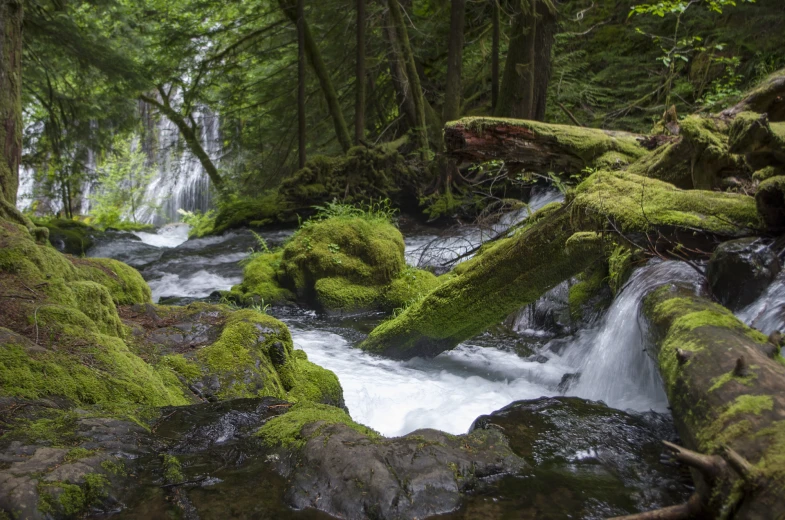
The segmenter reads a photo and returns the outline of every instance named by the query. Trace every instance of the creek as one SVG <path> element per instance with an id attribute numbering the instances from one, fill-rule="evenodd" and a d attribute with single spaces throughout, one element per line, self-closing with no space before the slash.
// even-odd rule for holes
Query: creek
<path id="1" fill-rule="evenodd" d="M 329 316 L 296 307 L 272 307 L 267 312 L 288 324 L 296 347 L 305 351 L 310 360 L 334 372 L 340 380 L 351 417 L 391 438 L 422 428 L 434 428 L 453 434 L 466 433 L 476 419 L 521 400 L 542 405 L 519 405 L 489 420 L 512 432 L 514 424 L 535 422 L 539 437 L 521 451 L 529 453 L 537 468 L 530 479 L 504 478 L 492 495 L 474 494 L 453 518 L 467 518 L 479 514 L 501 517 L 534 501 L 546 502 L 532 518 L 600 518 L 610 514 L 643 510 L 682 500 L 690 492 L 686 479 L 676 468 L 660 465 L 659 439 L 676 440 L 656 366 L 646 353 L 646 332 L 638 317 L 643 294 L 664 281 L 678 281 L 699 286 L 695 272 L 681 262 L 653 262 L 637 270 L 606 312 L 597 312 L 595 319 L 559 327 L 554 325 L 570 313 L 565 300 L 571 281 L 561 285 L 509 318 L 506 326 L 499 326 L 432 359 L 393 360 L 365 353 L 353 347 L 385 317 L 380 314 Z M 228 289 L 242 279 L 242 267 L 238 264 L 258 242 L 250 230 L 236 230 L 217 237 L 187 240 L 188 227 L 180 223 L 161 227 L 157 233 L 108 234 L 87 254 L 117 258 L 137 267 L 152 288 L 155 302 L 178 305 L 210 298 L 214 291 Z M 462 234 L 440 238 L 434 229 L 421 228 L 404 229 L 408 263 L 436 267 L 470 251 L 524 213 L 507 216 L 496 228 L 466 228 Z M 266 231 L 261 234 L 271 248 L 281 245 L 292 231 Z M 560 199 L 559 195 L 548 191 L 535 197 L 527 211 Z M 572 396 L 605 402 L 610 408 L 580 401 L 557 402 L 547 397 Z M 570 499 L 554 499 L 569 487 Z"/>

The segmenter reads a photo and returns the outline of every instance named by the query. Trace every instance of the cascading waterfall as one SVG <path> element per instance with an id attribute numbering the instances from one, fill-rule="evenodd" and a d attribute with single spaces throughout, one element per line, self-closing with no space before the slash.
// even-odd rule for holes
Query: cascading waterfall
<path id="1" fill-rule="evenodd" d="M 157 147 L 149 151 L 156 166 L 156 174 L 149 184 L 145 192 L 143 205 L 136 213 L 136 218 L 139 222 L 157 225 L 180 220 L 179 209 L 206 212 L 210 207 L 211 202 L 210 189 L 210 181 L 199 160 L 184 145 L 177 126 L 162 115 L 151 130 L 155 132 Z M 195 111 L 194 118 L 201 132 L 200 139 L 206 152 L 214 162 L 218 161 L 221 149 L 219 116 L 204 108 Z"/>
<path id="2" fill-rule="evenodd" d="M 667 401 L 656 365 L 645 350 L 645 331 L 638 319 L 643 297 L 650 291 L 666 282 L 686 283 L 698 289 L 703 281 L 696 272 L 684 263 L 672 261 L 663 262 L 656 261 L 635 271 L 626 286 L 615 299 L 598 328 L 578 333 L 574 342 L 565 352 L 564 362 L 577 368 L 579 379 L 567 393 L 583 398 L 603 401 L 610 406 L 623 409 L 666 411 Z"/>

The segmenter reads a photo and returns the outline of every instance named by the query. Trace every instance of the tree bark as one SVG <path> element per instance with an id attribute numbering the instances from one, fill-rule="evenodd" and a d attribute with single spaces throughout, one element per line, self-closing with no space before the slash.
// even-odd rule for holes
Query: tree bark
<path id="1" fill-rule="evenodd" d="M 391 16 L 392 25 L 399 41 L 403 59 L 411 97 L 414 105 L 416 122 L 414 129 L 417 147 L 423 160 L 427 160 L 429 149 L 428 133 L 425 112 L 425 102 L 417 70 L 406 27 L 398 0 L 388 0 L 388 5 Z"/>
<path id="2" fill-rule="evenodd" d="M 355 111 L 355 144 L 360 144 L 364 138 L 365 130 L 365 92 L 366 82 L 365 78 L 366 74 L 365 69 L 365 31 L 366 27 L 365 6 L 365 0 L 357 0 L 356 14 L 357 16 L 357 30 L 356 35 L 357 39 L 355 85 L 356 92 Z"/>
<path id="3" fill-rule="evenodd" d="M 347 125 L 345 121 L 338 96 L 317 44 L 310 30 L 307 20 L 303 18 L 306 54 L 318 79 L 329 110 L 330 115 L 333 121 L 337 139 L 344 152 L 348 151 L 352 146 L 352 142 Z M 279 4 L 292 23 L 297 24 L 297 10 L 296 5 L 292 5 L 291 0 L 279 0 Z"/>
<path id="4" fill-rule="evenodd" d="M 306 64 L 304 14 L 304 0 L 297 0 L 297 20 L 298 52 L 298 159 L 299 168 L 304 168 L 307 160 L 306 147 Z"/>
<path id="5" fill-rule="evenodd" d="M 0 0 L 0 196 L 13 207 L 16 202 L 18 183 L 18 173 L 21 156 L 22 144 L 21 76 L 22 40 L 22 27 L 23 9 L 21 1 L 11 0 Z"/>
<path id="6" fill-rule="evenodd" d="M 224 185 L 223 179 L 212 160 L 204 149 L 197 133 L 198 129 L 195 124 L 192 126 L 181 113 L 174 109 L 171 105 L 169 97 L 164 88 L 158 86 L 158 91 L 161 96 L 161 101 L 146 95 L 141 95 L 140 99 L 156 107 L 171 121 L 177 126 L 190 151 L 195 155 L 209 177 L 212 183 L 219 191 L 223 189 Z"/>
<path id="7" fill-rule="evenodd" d="M 452 0 L 447 70 L 445 94 L 445 98 L 442 117 L 445 122 L 454 120 L 459 117 L 462 94 L 461 82 L 462 74 L 462 55 L 464 42 L 465 0 Z"/>
<path id="8" fill-rule="evenodd" d="M 695 451 L 712 455 L 723 461 L 724 471 L 692 471 L 702 500 L 702 514 L 708 518 L 732 517 L 737 518 L 782 518 L 785 514 L 785 500 L 781 491 L 785 483 L 785 464 L 782 460 L 783 440 L 785 436 L 785 367 L 769 356 L 772 349 L 765 336 L 748 328 L 723 307 L 694 295 L 691 289 L 667 284 L 645 298 L 643 312 L 651 327 L 655 341 L 649 351 L 658 361 L 677 430 L 683 444 Z M 738 371 L 740 362 L 746 368 Z"/>
<path id="9" fill-rule="evenodd" d="M 501 159 L 508 163 L 524 167 L 528 171 L 543 174 L 551 172 L 576 173 L 589 166 L 623 166 L 634 161 L 645 154 L 646 150 L 638 143 L 639 136 L 635 134 L 519 120 L 504 120 L 489 118 L 464 118 L 444 126 L 444 135 L 447 154 L 461 161 L 475 163 Z"/>
<path id="10" fill-rule="evenodd" d="M 387 40 L 389 47 L 389 64 L 392 82 L 395 89 L 398 106 L 404 117 L 409 128 L 415 128 L 417 124 L 416 112 L 410 89 L 411 87 L 406 76 L 404 62 L 398 39 L 397 34 L 388 14 L 385 18 L 385 23 L 384 34 Z"/>
<path id="11" fill-rule="evenodd" d="M 492 40 L 491 63 L 491 105 L 492 111 L 495 111 L 498 102 L 499 84 L 499 64 L 500 42 L 500 11 L 499 0 L 491 0 L 493 4 L 492 9 Z"/>
<path id="12" fill-rule="evenodd" d="M 498 102 L 494 112 L 496 116 L 536 120 L 543 120 L 545 115 L 547 91 L 551 73 L 551 51 L 556 31 L 556 14 L 550 0 L 527 0 L 522 3 L 522 8 L 514 17 L 512 32 Z"/>

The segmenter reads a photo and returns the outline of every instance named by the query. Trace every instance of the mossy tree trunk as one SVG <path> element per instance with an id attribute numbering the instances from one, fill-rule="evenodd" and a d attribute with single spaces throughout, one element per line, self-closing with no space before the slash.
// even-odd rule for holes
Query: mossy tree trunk
<path id="1" fill-rule="evenodd" d="M 451 7 L 451 16 L 449 37 L 447 71 L 445 90 L 445 97 L 442 117 L 445 122 L 454 120 L 459 117 L 462 98 L 462 91 L 461 84 L 464 37 L 465 13 L 465 0 L 452 0 Z"/>
<path id="2" fill-rule="evenodd" d="M 306 54 L 311 65 L 318 79 L 333 122 L 337 139 L 344 152 L 348 151 L 352 144 L 352 140 L 341 108 L 339 99 L 331 78 L 322 57 L 318 46 L 304 17 L 303 18 Z M 279 0 L 279 4 L 286 15 L 296 26 L 297 22 L 297 6 L 290 0 Z"/>
<path id="3" fill-rule="evenodd" d="M 304 0 L 297 0 L 297 19 L 296 24 L 297 28 L 298 50 L 298 95 L 297 99 L 298 107 L 298 164 L 300 169 L 304 168 L 307 162 L 306 141 L 306 62 L 305 39 L 305 27 Z"/>
<path id="4" fill-rule="evenodd" d="M 491 0 L 492 4 L 492 38 L 491 61 L 491 108 L 494 112 L 498 103 L 499 81 L 499 64 L 500 42 L 500 11 L 499 0 Z"/>
<path id="5" fill-rule="evenodd" d="M 365 32 L 366 27 L 365 4 L 366 0 L 356 0 L 356 23 L 357 27 L 356 32 L 357 43 L 356 56 L 355 85 L 356 92 L 355 109 L 355 144 L 360 144 L 364 138 L 365 128 L 365 87 L 366 83 L 365 76 Z"/>
<path id="6" fill-rule="evenodd" d="M 688 462 L 692 459 L 703 516 L 711 518 L 782 518 L 785 513 L 785 500 L 782 493 L 785 481 L 785 367 L 773 358 L 780 358 L 779 348 L 769 343 L 765 336 L 748 328 L 724 307 L 695 296 L 691 290 L 668 284 L 655 291 L 645 299 L 644 312 L 655 338 L 651 352 L 658 361 L 672 412 L 682 444 L 708 457 L 677 457 Z"/>
<path id="7" fill-rule="evenodd" d="M 545 115 L 547 91 L 551 73 L 551 52 L 556 32 L 556 8 L 551 0 L 523 0 L 520 8 L 514 17 L 512 30 L 499 97 L 494 114 L 501 117 L 509 117 L 534 120 L 543 120 Z"/>
<path id="8" fill-rule="evenodd" d="M 389 65 L 391 78 L 396 94 L 396 100 L 399 108 L 399 112 L 403 115 L 409 128 L 415 128 L 417 123 L 417 118 L 415 112 L 414 102 L 409 92 L 411 87 L 406 77 L 405 68 L 397 34 L 393 25 L 390 20 L 390 15 L 388 11 L 385 21 L 383 31 L 389 47 Z"/>
<path id="9" fill-rule="evenodd" d="M 139 98 L 143 101 L 158 108 L 168 119 L 177 126 L 190 151 L 196 156 L 202 166 L 216 189 L 223 190 L 224 184 L 224 180 L 209 155 L 204 148 L 199 137 L 199 128 L 192 116 L 185 116 L 172 106 L 170 98 L 171 90 L 167 91 L 164 87 L 159 85 L 157 89 L 161 99 L 159 100 L 153 97 L 146 95 L 140 95 Z"/>
<path id="10" fill-rule="evenodd" d="M 13 0 L 0 0 L 0 197 L 13 206 L 16 202 L 18 183 L 18 172 L 22 147 L 21 76 L 22 40 L 22 27 L 23 9 L 21 1 Z"/>
<path id="11" fill-rule="evenodd" d="M 427 160 L 429 151 L 428 130 L 425 109 L 425 102 L 413 53 L 411 47 L 406 27 L 398 0 L 387 0 L 392 26 L 398 41 L 404 65 L 409 87 L 408 91 L 411 96 L 414 108 L 415 124 L 413 130 L 415 134 L 416 142 L 423 160 Z"/>

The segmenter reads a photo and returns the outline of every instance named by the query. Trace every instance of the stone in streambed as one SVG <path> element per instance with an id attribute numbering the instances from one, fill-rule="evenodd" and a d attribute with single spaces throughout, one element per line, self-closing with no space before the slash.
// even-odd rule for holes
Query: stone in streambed
<path id="1" fill-rule="evenodd" d="M 761 240 L 753 237 L 734 240 L 723 243 L 716 249 L 709 262 L 706 273 L 711 290 L 720 303 L 734 311 L 742 308 L 751 303 L 760 296 L 780 271 L 780 264 L 776 253 Z"/>

